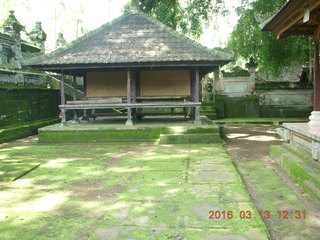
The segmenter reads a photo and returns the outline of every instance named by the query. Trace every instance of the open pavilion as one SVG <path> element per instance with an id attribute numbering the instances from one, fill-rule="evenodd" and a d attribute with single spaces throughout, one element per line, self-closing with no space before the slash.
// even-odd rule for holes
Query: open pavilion
<path id="1" fill-rule="evenodd" d="M 195 122 L 200 120 L 199 116 L 200 100 L 199 95 L 201 78 L 208 73 L 215 71 L 232 60 L 232 56 L 212 49 L 207 48 L 177 32 L 170 29 L 159 22 L 140 12 L 136 12 L 122 16 L 85 35 L 66 46 L 42 57 L 30 60 L 26 63 L 29 67 L 62 74 L 61 95 L 61 105 L 62 123 L 66 122 L 66 110 L 123 109 L 127 109 L 127 125 L 132 125 L 132 110 L 139 110 L 145 108 L 191 108 Z M 75 97 L 73 101 L 65 102 L 64 83 L 65 75 L 84 77 L 85 99 L 80 102 Z"/>

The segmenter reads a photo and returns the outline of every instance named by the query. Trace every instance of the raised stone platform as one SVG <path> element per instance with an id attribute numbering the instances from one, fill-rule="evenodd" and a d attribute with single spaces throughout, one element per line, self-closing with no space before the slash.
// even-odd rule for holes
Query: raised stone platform
<path id="1" fill-rule="evenodd" d="M 277 129 L 278 134 L 287 142 L 289 142 L 293 145 L 298 147 L 310 153 L 311 154 L 313 159 L 319 161 L 320 157 L 320 126 L 317 126 L 311 125 L 307 123 L 284 123 L 282 128 Z"/>
<path id="2" fill-rule="evenodd" d="M 145 118 L 135 122 L 135 125 L 131 126 L 124 126 L 122 123 L 125 118 L 109 118 L 105 117 L 95 121 L 79 123 L 79 124 L 56 124 L 39 129 L 39 142 L 46 143 L 115 143 L 138 142 L 153 142 L 158 143 L 161 137 L 160 144 L 183 144 L 187 143 L 194 144 L 201 143 L 205 144 L 222 142 L 219 132 L 219 128 L 216 124 L 206 125 L 203 120 L 201 125 L 196 124 L 183 118 L 169 117 Z"/>

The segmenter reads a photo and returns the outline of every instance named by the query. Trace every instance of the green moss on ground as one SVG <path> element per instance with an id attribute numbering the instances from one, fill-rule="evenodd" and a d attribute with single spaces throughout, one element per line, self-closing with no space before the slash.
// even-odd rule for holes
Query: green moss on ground
<path id="1" fill-rule="evenodd" d="M 203 239 L 213 237 L 245 238 L 249 236 L 255 236 L 259 239 L 268 239 L 267 231 L 261 219 L 226 219 L 217 221 L 208 219 L 210 210 L 232 210 L 237 218 L 240 210 L 250 210 L 257 217 L 257 212 L 244 186 L 223 146 L 219 144 L 197 144 L 165 145 L 143 144 L 71 144 L 55 145 L 44 144 L 22 145 L 12 143 L 0 148 L 1 165 L 6 161 L 32 163 L 38 161 L 42 165 L 17 181 L 1 184 L 0 206 L 7 206 L 0 209 L 0 231 L 2 240 L 21 239 L 27 240 L 36 239 L 79 239 L 84 238 L 97 239 L 101 236 L 108 236 L 112 239 L 130 238 L 143 239 L 170 239 L 174 238 Z M 120 235 L 113 238 L 113 234 Z"/>
<path id="2" fill-rule="evenodd" d="M 308 211 L 307 207 L 301 199 L 305 197 L 303 195 L 298 198 L 295 192 L 289 188 L 284 183 L 282 178 L 275 172 L 273 168 L 260 161 L 252 160 L 254 161 L 237 161 L 237 168 L 238 170 L 250 187 L 250 192 L 256 196 L 256 202 L 259 209 L 264 212 L 268 212 L 270 214 L 270 218 L 266 222 L 270 221 L 271 226 L 274 226 L 269 230 L 277 236 L 284 239 L 287 237 L 289 238 L 302 237 L 306 237 L 310 239 L 317 239 L 318 237 L 311 232 L 309 232 L 314 220 L 311 216 L 315 213 Z M 303 216 L 302 212 L 307 211 L 307 218 L 301 217 L 300 219 L 296 219 L 296 211 L 300 211 Z M 278 213 L 283 213 L 283 211 L 288 211 L 288 217 L 283 219 L 283 215 Z M 273 146 L 272 150 L 275 154 L 279 153 L 277 152 Z"/>
<path id="3" fill-rule="evenodd" d="M 106 145 L 61 145 L 15 145 L 11 144 L 0 149 L 1 166 L 3 166 L 3 161 L 32 163 L 40 160 L 41 166 L 15 182 L 9 183 L 1 183 L 0 202 L 1 207 L 5 204 L 6 208 L 0 208 L 0 215 L 1 223 L 0 227 L 1 239 L 5 240 L 18 239 L 79 239 L 90 234 L 100 224 L 105 212 L 106 206 L 110 205 L 115 200 L 117 192 L 121 192 L 126 186 L 135 173 L 130 171 L 108 171 L 107 175 L 105 171 L 115 165 L 120 166 L 125 169 L 131 169 L 130 165 L 120 163 L 132 154 L 137 155 L 146 151 L 145 146 L 133 145 L 128 146 Z"/>
<path id="4" fill-rule="evenodd" d="M 115 239 L 128 238 L 135 238 L 137 233 L 142 234 L 138 239 L 148 239 L 152 238 L 161 239 L 181 238 L 202 239 L 212 236 L 243 238 L 249 236 L 248 229 L 254 229 L 260 239 L 267 239 L 267 234 L 263 223 L 258 217 L 258 213 L 246 191 L 244 186 L 224 148 L 218 144 L 213 145 L 201 144 L 183 145 L 161 145 L 156 148 L 156 155 L 148 153 L 146 159 L 153 160 L 145 164 L 142 170 L 138 172 L 126 191 L 120 194 L 118 202 L 110 207 L 103 224 L 99 229 L 106 235 L 111 236 Z M 236 215 L 231 219 L 221 219 L 217 221 L 209 221 L 208 216 L 209 210 L 231 210 Z M 239 212 L 245 209 L 251 212 L 257 218 L 249 220 L 239 220 Z M 99 233 L 94 233 L 90 239 L 98 239 Z M 212 165 L 213 161 L 217 165 Z"/>

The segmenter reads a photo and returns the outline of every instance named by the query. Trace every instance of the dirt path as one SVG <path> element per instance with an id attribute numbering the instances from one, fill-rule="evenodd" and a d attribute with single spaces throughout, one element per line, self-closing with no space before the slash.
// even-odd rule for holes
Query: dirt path
<path id="1" fill-rule="evenodd" d="M 320 239 L 320 202 L 312 197 L 301 188 L 281 170 L 277 166 L 273 160 L 269 157 L 269 146 L 282 143 L 279 137 L 275 134 L 275 130 L 270 126 L 237 126 L 235 127 L 229 126 L 224 128 L 226 139 L 228 145 L 227 149 L 247 187 L 247 188 L 259 211 L 262 211 L 263 217 L 272 238 L 276 240 L 293 239 Z M 283 219 L 281 212 L 285 210 L 294 211 L 306 211 L 307 215 L 306 219 L 296 219 L 293 214 L 287 219 Z M 271 218 L 266 218 L 269 212 Z M 278 211 L 281 211 L 279 216 Z"/>

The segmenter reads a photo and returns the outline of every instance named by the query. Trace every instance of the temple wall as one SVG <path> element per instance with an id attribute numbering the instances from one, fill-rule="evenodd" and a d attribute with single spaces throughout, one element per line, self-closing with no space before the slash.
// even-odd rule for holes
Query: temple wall
<path id="1" fill-rule="evenodd" d="M 127 73 L 126 71 L 117 71 L 113 72 L 91 72 L 87 73 L 86 86 L 86 93 L 87 97 L 109 97 L 114 96 L 125 97 L 126 95 Z"/>

